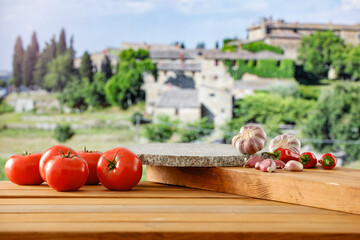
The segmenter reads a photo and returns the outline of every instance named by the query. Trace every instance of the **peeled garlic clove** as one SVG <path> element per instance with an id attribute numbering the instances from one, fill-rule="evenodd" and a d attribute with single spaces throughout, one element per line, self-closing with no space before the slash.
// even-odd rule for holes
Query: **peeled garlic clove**
<path id="1" fill-rule="evenodd" d="M 244 166 L 247 167 L 254 168 L 257 162 L 262 162 L 263 160 L 264 159 L 259 156 L 253 156 L 247 161 L 246 162 Z"/>
<path id="2" fill-rule="evenodd" d="M 237 135 L 233 137 L 232 142 L 233 146 L 241 153 L 243 154 L 247 154 L 251 155 L 263 149 L 264 147 L 265 142 L 266 138 L 266 134 L 262 127 L 257 125 L 247 125 L 242 127 Z"/>
<path id="3" fill-rule="evenodd" d="M 274 152 L 277 148 L 283 148 L 288 149 L 294 152 L 299 153 L 300 153 L 301 143 L 299 139 L 292 135 L 291 135 L 284 133 L 284 134 L 276 136 L 274 139 L 272 139 L 269 145 L 269 150 L 270 152 Z"/>
<path id="4" fill-rule="evenodd" d="M 284 169 L 285 169 L 289 171 L 301 171 L 303 170 L 303 166 L 299 161 L 293 160 L 288 161 L 285 165 Z"/>
<path id="5" fill-rule="evenodd" d="M 275 172 L 276 170 L 276 165 L 273 159 L 266 159 L 260 163 L 260 170 L 264 172 Z"/>
<path id="6" fill-rule="evenodd" d="M 278 170 L 279 169 L 281 168 L 282 170 L 285 166 L 285 163 L 283 161 L 276 159 L 274 161 Z"/>

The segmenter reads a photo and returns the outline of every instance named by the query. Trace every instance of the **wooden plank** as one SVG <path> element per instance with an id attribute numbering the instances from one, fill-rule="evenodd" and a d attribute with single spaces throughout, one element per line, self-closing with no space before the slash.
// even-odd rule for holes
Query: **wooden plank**
<path id="1" fill-rule="evenodd" d="M 144 232 L 215 232 L 225 232 L 268 233 L 316 233 L 351 234 L 356 234 L 360 238 L 360 230 L 358 222 L 352 223 L 327 223 L 322 227 L 311 222 L 299 222 L 296 224 L 282 223 L 280 222 L 275 224 L 270 222 L 243 222 L 241 225 L 236 222 L 232 223 L 220 222 L 157 222 L 108 222 L 105 224 L 102 222 L 71 222 L 71 224 L 59 222 L 46 222 L 41 224 L 37 223 L 2 223 L 0 226 L 0 232 L 3 234 L 16 233 L 20 232 L 29 234 L 42 233 L 72 233 L 76 232 L 81 233 L 95 233 L 118 232 L 135 232 L 139 233 Z"/>
<path id="2" fill-rule="evenodd" d="M 278 170 L 274 173 L 266 173 L 253 169 L 232 167 L 196 168 L 164 167 L 160 166 L 147 166 L 147 180 L 155 182 L 190 187 L 242 195 L 269 200 L 272 200 L 296 204 L 352 213 L 360 214 L 360 201 L 355 201 L 360 198 L 360 170 L 337 168 L 332 170 L 312 169 L 306 169 L 302 172 L 290 172 L 283 170 Z"/>
<path id="3" fill-rule="evenodd" d="M 249 198 L 226 199 L 222 198 L 151 198 L 150 200 L 146 198 L 2 198 L 0 201 L 0 205 L 109 205 L 107 204 L 114 205 L 242 205 L 246 206 L 251 205 L 280 205 L 284 206 L 286 205 L 291 205 L 278 202 Z"/>
<path id="4" fill-rule="evenodd" d="M 13 223 L 20 222 L 24 223 L 31 222 L 110 222 L 236 222 L 240 223 L 249 222 L 259 223 L 262 222 L 283 223 L 296 224 L 299 222 L 307 222 L 317 224 L 319 225 L 329 223 L 358 223 L 360 226 L 360 215 L 342 214 L 334 211 L 332 214 L 306 213 L 291 214 L 257 213 L 174 213 L 170 214 L 166 213 L 84 213 L 80 214 L 70 213 L 21 213 L 1 214 L 0 223 Z"/>
<path id="5" fill-rule="evenodd" d="M 176 232 L 160 232 L 162 231 L 154 232 L 147 232 L 113 231 L 111 232 L 92 233 L 76 232 L 68 232 L 64 233 L 60 232 L 33 232 L 29 233 L 15 232 L 0 234 L 0 238 L 9 240 L 26 239 L 31 239 L 35 240 L 44 239 L 44 240 L 49 239 L 60 240 L 64 239 L 81 240 L 87 239 L 88 240 L 96 240 L 100 239 L 115 240 L 127 239 L 136 240 L 152 240 L 171 239 L 175 240 L 194 239 L 246 239 L 250 240 L 257 239 L 282 240 L 287 239 L 297 240 L 310 239 L 324 240 L 328 239 L 335 240 L 359 240 L 359 234 L 347 233 L 335 234 L 337 233 L 327 233 L 289 232 L 283 232 L 279 233 L 275 232 L 267 233 L 269 232 L 212 232 L 194 232 L 190 231 Z"/>
<path id="6" fill-rule="evenodd" d="M 157 213 L 161 212 L 166 213 L 177 213 L 181 212 L 186 213 L 278 213 L 287 214 L 310 213 L 315 213 L 332 214 L 332 212 L 325 210 L 293 205 L 279 206 L 275 205 L 217 205 L 209 207 L 210 206 L 196 205 L 0 205 L 0 213 L 59 213 L 63 212 L 90 213 L 108 213 L 112 212 L 143 213 L 149 212 L 150 213 Z"/>

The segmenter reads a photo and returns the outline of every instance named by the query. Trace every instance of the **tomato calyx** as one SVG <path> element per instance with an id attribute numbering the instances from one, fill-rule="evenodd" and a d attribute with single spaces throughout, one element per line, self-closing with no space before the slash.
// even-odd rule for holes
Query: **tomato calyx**
<path id="1" fill-rule="evenodd" d="M 60 149 L 59 155 L 64 158 L 68 158 L 71 159 L 77 155 L 71 155 L 71 151 L 69 150 L 66 154 L 61 150 Z"/>
<path id="2" fill-rule="evenodd" d="M 95 151 L 89 150 L 85 147 L 87 146 L 85 144 L 83 152 L 87 153 L 91 153 Z"/>
<path id="3" fill-rule="evenodd" d="M 32 153 L 27 151 L 26 149 L 22 154 L 23 156 L 27 156 L 32 154 Z"/>
<path id="4" fill-rule="evenodd" d="M 113 160 L 109 160 L 104 157 L 103 157 L 107 162 L 108 163 L 106 167 L 107 169 L 108 167 L 108 169 L 105 174 L 107 174 L 111 171 L 116 168 L 116 164 L 119 159 L 122 156 L 117 157 L 117 155 L 119 151 L 114 155 L 114 156 Z"/>

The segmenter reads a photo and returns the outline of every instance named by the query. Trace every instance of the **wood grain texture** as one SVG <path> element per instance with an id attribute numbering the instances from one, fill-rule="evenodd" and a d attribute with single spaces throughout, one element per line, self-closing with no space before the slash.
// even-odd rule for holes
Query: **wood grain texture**
<path id="1" fill-rule="evenodd" d="M 139 239 L 143 240 L 154 239 L 280 239 L 302 239 L 306 238 L 327 239 L 360 239 L 360 215 L 351 214 L 252 198 L 234 195 L 147 182 L 141 182 L 134 191 L 118 192 L 104 190 L 102 186 L 86 186 L 80 191 L 65 193 L 57 196 L 54 191 L 46 186 L 17 186 L 7 182 L 0 182 L 0 239 L 82 239 Z M 13 192 L 14 197 L 9 197 L 7 192 Z M 131 196 L 131 192 L 137 193 Z"/>
<path id="2" fill-rule="evenodd" d="M 302 172 L 291 172 L 279 169 L 274 173 L 265 173 L 254 169 L 239 167 L 189 168 L 153 166 L 148 166 L 147 171 L 147 180 L 155 182 L 176 185 L 242 195 L 250 197 L 296 204 L 333 210 L 356 214 L 360 214 L 360 171 L 355 169 L 337 168 L 330 170 L 326 170 L 318 168 L 314 169 L 306 169 Z"/>

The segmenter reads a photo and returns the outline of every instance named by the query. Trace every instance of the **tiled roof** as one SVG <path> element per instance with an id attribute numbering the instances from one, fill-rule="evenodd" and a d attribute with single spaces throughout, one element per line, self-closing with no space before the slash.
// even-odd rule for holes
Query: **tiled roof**
<path id="1" fill-rule="evenodd" d="M 193 89 L 178 89 L 174 90 L 164 91 L 157 103 L 156 106 L 161 108 L 162 107 L 183 108 L 196 108 L 200 107 L 200 103 L 198 100 L 198 94 L 197 90 Z"/>
<path id="2" fill-rule="evenodd" d="M 197 51 L 193 50 L 190 50 L 181 49 L 177 50 L 149 50 L 149 55 L 151 59 L 160 59 L 180 59 L 181 53 L 184 59 L 192 59 L 196 57 L 197 55 Z"/>
<path id="3" fill-rule="evenodd" d="M 219 50 L 211 50 L 207 51 L 203 54 L 206 59 L 213 59 L 226 60 L 224 59 L 232 60 L 241 59 L 252 60 L 269 59 L 273 59 L 280 60 L 284 58 L 284 56 L 273 52 L 267 51 L 256 52 L 252 52 L 240 49 L 241 50 L 239 50 L 235 52 L 223 52 Z"/>
<path id="4" fill-rule="evenodd" d="M 269 34 L 267 34 L 268 37 L 273 38 L 285 38 L 300 39 L 301 37 L 301 35 L 290 30 L 283 30 L 281 31 L 273 31 Z"/>
<path id="5" fill-rule="evenodd" d="M 296 23 L 298 22 L 293 23 L 281 21 L 269 21 L 265 22 L 266 27 L 267 27 L 271 29 L 294 29 L 315 30 L 345 30 L 356 31 L 360 31 L 360 24 L 349 25 L 341 24 L 334 24 L 330 23 L 326 24 L 312 23 Z M 250 27 L 246 30 L 254 30 L 259 28 L 263 25 L 259 24 L 258 24 Z"/>
<path id="6" fill-rule="evenodd" d="M 201 71 L 201 64 L 199 63 L 188 63 L 186 62 L 182 64 L 180 61 L 170 61 L 166 62 L 161 62 L 157 64 L 157 70 L 170 71 L 193 71 L 191 72 Z"/>

